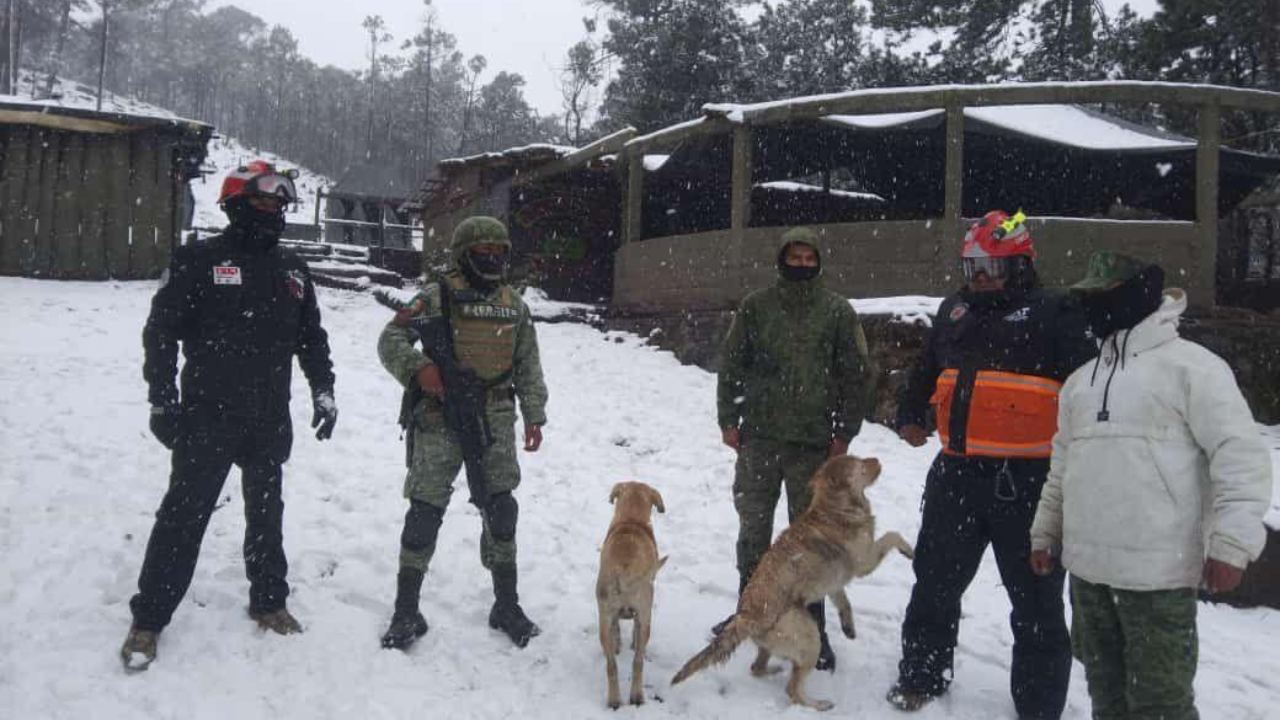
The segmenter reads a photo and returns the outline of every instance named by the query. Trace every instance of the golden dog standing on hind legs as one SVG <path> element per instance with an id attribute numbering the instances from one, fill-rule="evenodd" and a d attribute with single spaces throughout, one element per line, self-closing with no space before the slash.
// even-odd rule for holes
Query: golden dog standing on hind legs
<path id="1" fill-rule="evenodd" d="M 634 653 L 629 702 L 633 705 L 643 704 L 643 668 L 645 651 L 650 634 L 654 577 L 668 558 L 659 558 L 650 519 L 652 508 L 665 513 L 664 501 L 658 491 L 641 482 L 620 482 L 613 487 L 609 499 L 615 506 L 614 515 L 601 551 L 601 561 L 596 592 L 598 602 L 600 639 L 606 662 L 609 707 L 615 709 L 621 706 L 616 657 L 621 648 L 620 619 L 633 620 L 632 646 Z"/>
<path id="2" fill-rule="evenodd" d="M 895 531 L 875 539 L 875 520 L 864 490 L 878 478 L 881 468 L 879 460 L 842 456 L 827 461 L 811 479 L 813 498 L 807 509 L 769 548 L 744 590 L 734 617 L 712 643 L 686 663 L 671 682 L 676 685 L 703 668 L 727 661 L 739 644 L 750 638 L 760 649 L 751 667 L 752 675 L 763 676 L 777 671 L 768 669 L 768 659 L 775 654 L 792 661 L 793 670 L 786 690 L 792 702 L 824 711 L 832 707 L 831 702 L 809 700 L 802 691 L 805 678 L 812 671 L 820 649 L 818 626 L 805 606 L 829 596 L 837 607 L 843 631 L 848 638 L 855 637 L 852 610 L 843 588 L 849 581 L 873 573 L 891 548 L 911 559 L 914 549 Z"/>

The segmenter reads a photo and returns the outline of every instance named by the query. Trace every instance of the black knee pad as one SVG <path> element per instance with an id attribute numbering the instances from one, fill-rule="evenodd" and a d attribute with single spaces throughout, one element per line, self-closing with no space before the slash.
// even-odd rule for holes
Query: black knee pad
<path id="1" fill-rule="evenodd" d="M 489 502 L 485 509 L 485 516 L 489 526 L 490 534 L 496 539 L 502 541 L 511 541 L 515 537 L 518 514 L 518 502 L 509 492 L 503 492 L 491 497 Z"/>
<path id="2" fill-rule="evenodd" d="M 404 526 L 401 538 L 401 543 L 404 548 L 414 551 L 422 550 L 431 546 L 435 543 L 443 516 L 443 510 L 437 507 L 424 502 L 412 500 L 409 509 L 406 514 Z"/>

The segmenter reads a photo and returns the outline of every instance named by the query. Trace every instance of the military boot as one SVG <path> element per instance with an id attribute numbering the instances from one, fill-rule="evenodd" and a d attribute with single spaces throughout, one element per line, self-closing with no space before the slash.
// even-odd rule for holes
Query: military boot
<path id="1" fill-rule="evenodd" d="M 268 612 L 256 612 L 251 609 L 249 613 L 250 617 L 257 622 L 260 629 L 270 631 L 280 635 L 303 633 L 303 628 L 297 620 L 286 608 L 282 607 L 276 610 Z"/>
<path id="2" fill-rule="evenodd" d="M 121 649 L 121 658 L 125 671 L 131 673 L 145 671 L 156 658 L 159 632 L 141 629 L 132 624 Z"/>
<path id="3" fill-rule="evenodd" d="M 825 629 L 825 604 L 823 600 L 807 605 L 807 609 L 816 622 L 819 631 L 820 647 L 819 656 L 815 664 L 815 669 L 821 671 L 829 671 L 834 673 L 836 665 L 836 658 Z"/>
<path id="4" fill-rule="evenodd" d="M 885 699 L 896 709 L 906 712 L 916 712 L 943 693 L 932 693 L 911 689 L 898 682 L 893 685 L 887 694 Z"/>
<path id="5" fill-rule="evenodd" d="M 514 564 L 495 567 L 492 572 L 495 600 L 489 616 L 489 626 L 505 633 L 517 647 L 525 647 L 530 639 L 540 634 L 541 629 L 527 617 L 518 603 L 517 584 L 517 571 Z"/>
<path id="6" fill-rule="evenodd" d="M 381 639 L 382 648 L 406 650 L 419 638 L 426 634 L 429 628 L 428 624 L 419 610 L 420 593 L 425 573 L 413 568 L 401 567 L 397 577 L 397 592 L 394 611 L 389 628 Z"/>

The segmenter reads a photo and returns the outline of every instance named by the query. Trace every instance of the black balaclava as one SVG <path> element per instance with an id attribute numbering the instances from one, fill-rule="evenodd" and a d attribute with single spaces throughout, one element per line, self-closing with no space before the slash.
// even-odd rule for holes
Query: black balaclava
<path id="1" fill-rule="evenodd" d="M 284 207 L 276 211 L 261 211 L 251 205 L 246 197 L 234 197 L 226 201 L 223 207 L 230 221 L 230 230 L 244 246 L 244 249 L 252 251 L 265 251 L 275 248 L 286 226 Z"/>
<path id="2" fill-rule="evenodd" d="M 786 244 L 780 249 L 777 260 L 779 275 L 785 280 L 793 282 L 803 282 L 813 280 L 821 274 L 821 255 L 816 248 L 806 243 L 791 242 Z M 793 244 L 802 244 L 813 248 L 818 261 L 817 265 L 812 267 L 802 266 L 791 266 L 786 263 L 786 254 Z"/>
<path id="3" fill-rule="evenodd" d="M 508 265 L 509 251 L 497 255 L 480 253 L 468 250 L 459 264 L 461 271 L 471 287 L 484 292 L 489 292 L 502 283 Z"/>
<path id="4" fill-rule="evenodd" d="M 1164 284 L 1164 271 L 1160 266 L 1153 264 L 1117 286 L 1108 290 L 1080 294 L 1087 321 L 1094 336 L 1101 340 L 1118 331 L 1132 328 L 1156 311 L 1161 306 Z"/>

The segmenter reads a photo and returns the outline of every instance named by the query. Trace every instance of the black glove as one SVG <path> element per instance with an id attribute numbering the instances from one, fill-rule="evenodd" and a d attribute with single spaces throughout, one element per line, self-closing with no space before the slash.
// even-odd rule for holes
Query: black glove
<path id="1" fill-rule="evenodd" d="M 325 440 L 330 438 L 336 424 L 338 412 L 332 390 L 326 389 L 313 393 L 313 417 L 311 423 L 311 428 L 318 428 L 315 435 L 318 440 Z"/>
<path id="2" fill-rule="evenodd" d="M 168 449 L 172 449 L 181 432 L 181 410 L 177 404 L 167 404 L 159 406 L 152 406 L 150 412 L 150 429 L 154 436 Z"/>

